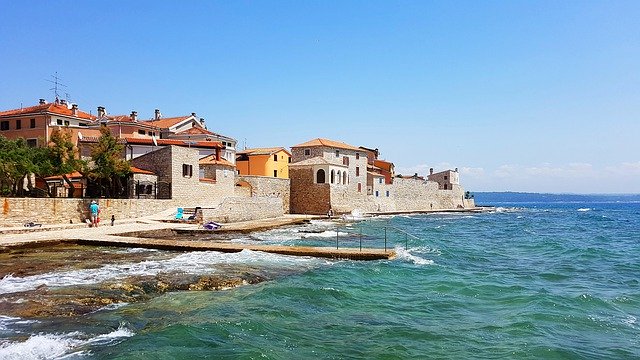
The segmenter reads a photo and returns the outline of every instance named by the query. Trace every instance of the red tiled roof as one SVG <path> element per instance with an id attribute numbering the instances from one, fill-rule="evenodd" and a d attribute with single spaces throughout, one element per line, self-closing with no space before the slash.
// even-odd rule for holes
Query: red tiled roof
<path id="1" fill-rule="evenodd" d="M 70 179 L 76 179 L 83 178 L 83 175 L 76 171 L 73 172 L 65 175 Z M 55 175 L 57 176 L 52 176 L 44 178 L 46 180 L 60 180 L 64 177 L 61 175 Z"/>
<path id="2" fill-rule="evenodd" d="M 360 148 L 341 142 L 321 138 L 317 138 L 298 145 L 292 146 L 292 148 L 305 147 L 315 147 L 320 146 L 337 148 L 351 150 L 362 151 Z"/>
<path id="3" fill-rule="evenodd" d="M 169 128 L 187 119 L 192 117 L 192 115 L 188 115 L 190 116 L 173 117 L 169 118 L 162 118 L 158 120 L 148 120 L 142 122 L 144 123 L 161 128 Z"/>
<path id="4" fill-rule="evenodd" d="M 176 135 L 199 135 L 203 134 L 208 135 L 216 135 L 215 133 L 211 132 L 206 129 L 198 127 L 193 127 L 191 128 L 175 134 Z"/>
<path id="5" fill-rule="evenodd" d="M 246 149 L 241 151 L 237 151 L 236 154 L 241 155 L 239 154 L 254 155 L 271 155 L 280 151 L 284 151 L 285 152 L 290 156 L 292 155 L 283 147 L 272 147 L 270 148 L 260 148 Z"/>
<path id="6" fill-rule="evenodd" d="M 181 146 L 187 146 L 205 148 L 224 148 L 221 142 L 213 141 L 191 141 L 172 139 L 156 139 L 157 145 L 160 146 L 172 145 Z M 130 144 L 149 145 L 153 145 L 153 140 L 150 138 L 125 138 L 126 143 Z"/>
<path id="7" fill-rule="evenodd" d="M 90 120 L 95 120 L 96 117 L 88 113 L 78 110 L 76 116 L 72 115 L 72 110 L 65 105 L 53 103 L 44 104 L 18 109 L 9 110 L 0 112 L 0 116 L 13 116 L 27 114 L 36 114 L 44 112 L 48 112 L 56 114 L 61 115 L 80 118 Z"/>
<path id="8" fill-rule="evenodd" d="M 146 170 L 145 170 L 132 166 L 130 168 L 132 173 L 139 174 L 155 175 L 156 174 L 150 171 Z"/>
<path id="9" fill-rule="evenodd" d="M 200 165 L 222 165 L 227 166 L 234 167 L 236 166 L 225 159 L 221 158 L 220 160 L 216 160 L 216 158 L 215 154 L 211 154 L 200 159 L 199 162 Z"/>

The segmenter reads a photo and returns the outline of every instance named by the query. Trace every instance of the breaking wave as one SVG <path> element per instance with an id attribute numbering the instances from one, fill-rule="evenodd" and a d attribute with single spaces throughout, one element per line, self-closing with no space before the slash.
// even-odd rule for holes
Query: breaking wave
<path id="1" fill-rule="evenodd" d="M 71 355 L 82 356 L 91 354 L 88 347 L 98 345 L 102 346 L 114 344 L 134 335 L 136 335 L 122 324 L 117 329 L 109 333 L 97 335 L 92 337 L 80 332 L 74 332 L 63 334 L 39 334 L 30 336 L 26 341 L 7 341 L 0 343 L 0 359 L 12 360 L 35 359 L 54 359 L 63 358 Z"/>
<path id="2" fill-rule="evenodd" d="M 288 256 L 248 250 L 244 250 L 237 253 L 223 253 L 211 251 L 203 252 L 191 252 L 179 255 L 173 258 L 165 260 L 150 260 L 137 263 L 115 264 L 108 264 L 98 268 L 75 270 L 63 272 L 54 272 L 23 277 L 15 277 L 11 275 L 7 275 L 0 280 L 0 294 L 14 293 L 33 290 L 40 286 L 57 287 L 95 284 L 111 280 L 115 280 L 133 276 L 154 276 L 163 272 L 181 272 L 198 275 L 214 273 L 216 265 L 255 264 L 265 267 L 298 268 L 304 265 L 311 267 L 320 264 L 322 260 L 314 258 Z"/>

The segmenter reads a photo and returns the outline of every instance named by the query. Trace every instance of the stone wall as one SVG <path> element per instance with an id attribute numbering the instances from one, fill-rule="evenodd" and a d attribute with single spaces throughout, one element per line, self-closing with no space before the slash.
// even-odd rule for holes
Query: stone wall
<path id="1" fill-rule="evenodd" d="M 209 221 L 222 222 L 226 223 L 259 219 L 281 217 L 283 213 L 282 199 L 274 197 L 252 197 L 248 198 L 240 197 L 227 197 L 215 208 L 208 208 L 202 209 L 203 219 L 205 222 Z"/>
<path id="2" fill-rule="evenodd" d="M 291 167 L 289 173 L 291 186 L 290 201 L 290 212 L 294 214 L 326 214 L 330 207 L 330 184 L 318 184 L 314 183 L 314 174 L 312 168 L 295 168 Z"/>
<path id="3" fill-rule="evenodd" d="M 0 213 L 0 226 L 22 226 L 28 222 L 47 224 L 82 223 L 89 215 L 88 209 L 92 199 L 62 198 L 0 198 L 2 209 Z M 101 221 L 108 224 L 112 214 L 118 220 L 141 217 L 154 214 L 168 209 L 175 208 L 176 204 L 171 200 L 143 199 L 98 199 Z"/>
<path id="4" fill-rule="evenodd" d="M 247 183 L 251 186 L 251 196 L 264 197 L 276 197 L 282 199 L 283 209 L 284 213 L 290 213 L 290 180 L 288 179 L 260 176 L 253 176 L 245 175 L 238 177 L 237 181 L 243 181 Z"/>

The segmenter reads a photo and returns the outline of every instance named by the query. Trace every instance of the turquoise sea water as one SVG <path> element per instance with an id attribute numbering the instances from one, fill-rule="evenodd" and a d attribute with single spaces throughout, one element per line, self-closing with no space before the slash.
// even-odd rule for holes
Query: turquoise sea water
<path id="1" fill-rule="evenodd" d="M 269 281 L 223 291 L 177 292 L 166 294 L 149 301 L 106 309 L 75 318 L 38 320 L 3 317 L 0 322 L 0 358 L 18 358 L 22 355 L 49 357 L 111 359 L 189 359 L 193 358 L 264 359 L 322 358 L 327 359 L 459 359 L 463 358 L 554 359 L 631 359 L 640 357 L 640 202 L 625 199 L 552 199 L 512 202 L 476 198 L 479 202 L 498 206 L 495 212 L 476 214 L 436 214 L 377 218 L 339 229 L 339 246 L 358 246 L 362 231 L 364 246 L 384 246 L 383 229 L 388 227 L 387 244 L 398 252 L 398 259 L 372 262 L 332 261 L 243 252 L 230 261 L 225 255 L 201 253 L 179 259 L 186 272 L 208 262 L 243 262 L 270 269 Z M 266 241 L 274 243 L 335 246 L 335 224 L 317 223 L 310 228 L 277 229 L 234 241 Z M 169 268 L 177 263 L 163 260 L 157 266 Z M 408 237 L 390 227 L 403 230 L 418 237 Z"/>

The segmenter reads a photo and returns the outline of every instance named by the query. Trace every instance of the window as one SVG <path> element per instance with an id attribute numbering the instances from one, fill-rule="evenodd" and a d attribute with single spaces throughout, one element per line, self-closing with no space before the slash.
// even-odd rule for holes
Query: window
<path id="1" fill-rule="evenodd" d="M 356 172 L 355 176 L 359 176 L 360 173 L 359 168 L 360 167 L 356 167 Z"/>
<path id="2" fill-rule="evenodd" d="M 379 197 L 379 191 L 375 191 L 375 196 L 378 197 Z"/>
<path id="3" fill-rule="evenodd" d="M 63 123 L 62 119 L 57 119 L 56 121 L 57 125 L 63 125 Z"/>
<path id="4" fill-rule="evenodd" d="M 291 157 L 288 157 L 288 163 L 291 163 Z"/>
<path id="5" fill-rule="evenodd" d="M 331 172 L 330 183 L 333 184 L 334 182 L 335 175 L 335 171 L 333 170 L 331 170 Z"/>
<path id="6" fill-rule="evenodd" d="M 310 154 L 310 149 L 305 149 L 304 151 L 304 155 L 307 156 L 311 155 Z"/>
<path id="7" fill-rule="evenodd" d="M 19 119 L 17 120 L 16 121 L 16 130 L 21 129 L 21 120 Z"/>
<path id="8" fill-rule="evenodd" d="M 356 153 L 355 157 L 357 161 L 358 159 L 359 161 L 359 153 Z"/>
<path id="9" fill-rule="evenodd" d="M 343 159 L 343 165 L 347 165 L 348 167 L 349 163 L 349 158 L 346 156 L 344 156 Z"/>
<path id="10" fill-rule="evenodd" d="M 31 118 L 33 119 L 30 119 L 30 128 L 35 128 L 36 126 L 36 122 L 35 118 Z"/>
<path id="11" fill-rule="evenodd" d="M 449 179 L 448 178 L 445 174 L 444 179 L 445 180 Z"/>
<path id="12" fill-rule="evenodd" d="M 273 157 L 274 162 L 277 162 L 278 160 L 277 154 L 274 154 Z"/>
<path id="13" fill-rule="evenodd" d="M 138 133 L 141 135 L 145 135 L 145 131 L 143 130 L 138 130 Z"/>
<path id="14" fill-rule="evenodd" d="M 183 164 L 183 177 L 192 177 L 192 165 L 187 164 Z"/>
<path id="15" fill-rule="evenodd" d="M 0 123 L 0 130 L 4 131 L 5 130 L 9 130 L 9 121 L 3 121 L 1 122 Z"/>
<path id="16" fill-rule="evenodd" d="M 343 177 L 343 184 L 345 184 L 346 186 L 347 182 L 347 171 L 344 171 L 342 175 Z"/>
<path id="17" fill-rule="evenodd" d="M 319 169 L 317 172 L 316 179 L 318 184 L 322 184 L 325 183 L 325 172 L 323 169 Z"/>
<path id="18" fill-rule="evenodd" d="M 37 139 L 27 139 L 26 142 L 28 147 L 34 148 L 37 147 Z"/>
<path id="19" fill-rule="evenodd" d="M 340 154 L 339 150 L 335 150 L 335 156 L 338 157 L 340 156 Z"/>
<path id="20" fill-rule="evenodd" d="M 337 184 L 341 184 L 342 174 L 340 170 L 337 173 L 337 177 L 336 182 Z"/>
<path id="21" fill-rule="evenodd" d="M 386 197 L 389 197 L 390 193 L 389 191 L 386 191 Z"/>
<path id="22" fill-rule="evenodd" d="M 273 176 L 276 177 L 277 177 L 277 170 L 273 170 Z"/>
<path id="23" fill-rule="evenodd" d="M 64 121 L 64 126 L 69 126 L 70 124 L 71 123 L 67 120 Z"/>
<path id="24" fill-rule="evenodd" d="M 362 188 L 361 183 L 358 183 L 357 186 L 357 191 L 360 192 L 362 191 Z"/>
<path id="25" fill-rule="evenodd" d="M 447 184 L 445 183 L 443 187 L 444 187 L 444 190 L 447 190 Z"/>
<path id="26" fill-rule="evenodd" d="M 383 178 L 379 178 L 379 184 L 382 184 L 383 182 Z"/>

